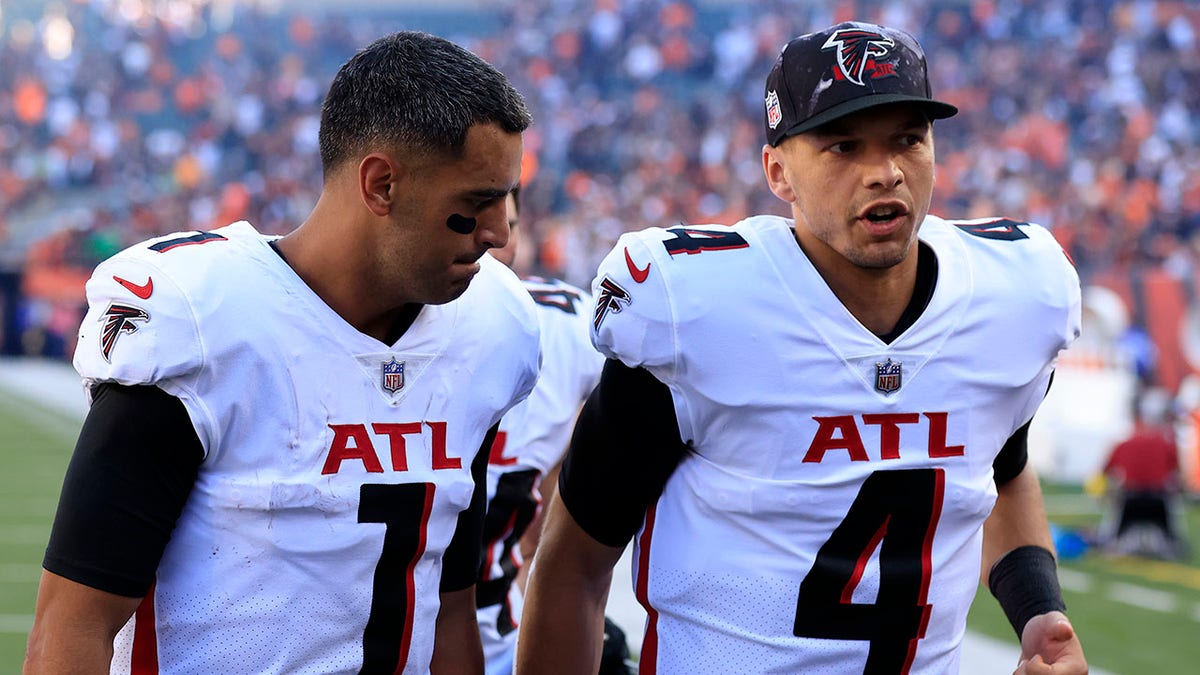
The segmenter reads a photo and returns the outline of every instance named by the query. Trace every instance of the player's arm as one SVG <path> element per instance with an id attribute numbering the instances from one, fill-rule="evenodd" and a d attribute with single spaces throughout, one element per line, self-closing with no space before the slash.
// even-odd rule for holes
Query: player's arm
<path id="1" fill-rule="evenodd" d="M 109 673 L 113 652 L 113 639 L 141 602 L 141 598 L 131 598 L 99 590 L 43 570 L 37 596 L 34 627 L 29 637 L 23 672 L 27 675 L 39 673 Z"/>
<path id="2" fill-rule="evenodd" d="M 437 618 L 434 648 L 430 669 L 431 675 L 459 675 L 482 674 L 484 670 L 482 646 L 476 615 L 475 586 L 471 585 L 461 590 L 440 592 L 441 607 Z"/>
<path id="3" fill-rule="evenodd" d="M 1082 647 L 1066 615 L 1058 580 L 1052 542 L 1037 474 L 1027 462 L 1027 443 L 1028 423 L 1008 440 L 995 465 L 998 498 L 984 528 L 981 579 L 1000 603 L 1020 639 L 1022 647 L 1021 663 L 1016 672 L 1030 675 L 1046 673 L 1081 675 L 1088 672 Z"/>
<path id="4" fill-rule="evenodd" d="M 522 675 L 541 674 L 565 675 L 595 673 L 601 658 L 604 629 L 604 612 L 614 566 L 628 542 L 641 526 L 648 507 L 656 501 L 669 477 L 688 450 L 680 436 L 670 391 L 647 371 L 610 360 L 605 364 L 600 382 L 581 410 L 559 478 L 557 493 L 550 502 L 541 539 L 532 563 L 518 641 L 516 671 Z"/>
<path id="5" fill-rule="evenodd" d="M 560 371 L 570 371 L 574 377 L 573 384 L 579 403 L 570 424 L 574 427 L 583 404 L 597 384 L 605 361 L 603 355 L 596 351 L 590 340 L 591 313 L 582 308 L 595 306 L 590 295 L 581 291 L 572 306 L 577 310 L 574 330 L 558 331 L 566 341 L 555 351 L 571 362 L 570 368 L 562 367 Z M 561 456 L 545 474 L 538 485 L 539 506 L 534 519 L 527 528 L 519 543 L 522 560 L 531 561 L 539 543 L 547 510 L 557 489 L 562 460 Z M 514 582 L 521 591 L 525 591 L 529 568 L 527 564 L 520 567 Z M 568 450 L 569 442 L 562 449 L 563 455 Z M 542 336 L 546 338 L 549 331 L 544 331 Z"/>
<path id="6" fill-rule="evenodd" d="M 194 482 L 204 451 L 182 403 L 155 386 L 98 385 L 67 471 L 45 558 L 25 661 L 25 672 L 108 672 L 115 637 L 150 588 L 163 551 Z"/>
<path id="7" fill-rule="evenodd" d="M 592 538 L 575 520 L 556 493 L 547 510 L 542 538 L 532 563 L 518 639 L 516 671 L 519 675 L 594 673 L 599 668 L 604 630 L 604 613 L 614 566 L 624 550 L 624 546 L 608 546 Z"/>

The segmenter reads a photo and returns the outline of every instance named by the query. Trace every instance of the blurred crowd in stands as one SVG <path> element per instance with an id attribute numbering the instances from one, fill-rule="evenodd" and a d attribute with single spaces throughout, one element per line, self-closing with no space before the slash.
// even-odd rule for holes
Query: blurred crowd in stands
<path id="1" fill-rule="evenodd" d="M 321 182 L 316 140 L 322 95 L 337 66 L 357 48 L 381 34 L 403 28 L 427 29 L 468 46 L 507 73 L 528 98 L 536 120 L 526 139 L 525 253 L 517 269 L 587 285 L 598 261 L 623 230 L 688 223 L 730 223 L 752 213 L 787 213 L 765 187 L 761 172 L 763 79 L 788 38 L 845 19 L 858 18 L 904 27 L 918 36 L 928 52 L 934 93 L 963 112 L 936 127 L 939 170 L 933 212 L 949 217 L 1005 216 L 1048 225 L 1073 257 L 1084 279 L 1112 269 L 1165 269 L 1190 283 L 1200 244 L 1200 5 L 1191 0 L 951 0 L 860 1 L 498 0 L 487 3 L 366 3 L 256 3 L 227 0 L 60 0 L 0 5 L 0 298 L 4 352 L 67 356 L 84 305 L 83 282 L 96 263 L 127 245 L 158 233 L 216 227 L 244 217 L 266 232 L 286 233 L 307 215 Z"/>

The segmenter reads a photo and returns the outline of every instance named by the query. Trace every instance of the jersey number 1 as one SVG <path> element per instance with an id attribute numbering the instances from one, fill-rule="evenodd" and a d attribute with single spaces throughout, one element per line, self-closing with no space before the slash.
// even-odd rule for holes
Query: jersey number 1
<path id="1" fill-rule="evenodd" d="M 845 517 L 819 551 L 812 569 L 800 585 L 793 633 L 799 637 L 870 641 L 870 649 L 864 673 L 908 673 L 919 641 L 924 635 L 932 605 L 926 604 L 931 572 L 932 541 L 942 506 L 944 487 L 944 470 L 931 468 L 875 472 L 866 479 Z M 879 551 L 879 588 L 875 604 L 855 604 L 851 598 L 876 547 Z"/>

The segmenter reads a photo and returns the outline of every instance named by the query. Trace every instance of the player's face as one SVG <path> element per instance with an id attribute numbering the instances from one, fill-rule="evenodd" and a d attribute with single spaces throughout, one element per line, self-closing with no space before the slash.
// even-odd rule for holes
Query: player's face
<path id="1" fill-rule="evenodd" d="M 396 265 L 394 282 L 412 296 L 409 301 L 436 304 L 449 302 L 462 294 L 480 268 L 478 260 L 486 251 L 506 246 L 509 236 L 506 200 L 520 177 L 522 145 L 520 134 L 507 132 L 493 124 L 473 126 L 469 131 L 462 157 L 427 161 L 401 184 L 397 210 L 393 217 L 396 235 L 386 242 L 385 259 L 412 261 L 406 270 Z"/>
<path id="2" fill-rule="evenodd" d="M 520 231 L 518 227 L 518 213 L 516 199 L 510 193 L 506 199 L 507 220 L 509 227 L 509 238 L 507 244 L 502 247 L 496 248 L 490 251 L 490 255 L 507 266 L 512 267 L 520 240 Z"/>
<path id="3" fill-rule="evenodd" d="M 851 265 L 859 269 L 888 270 L 902 263 L 915 248 L 918 227 L 928 212 L 934 177 L 934 150 L 931 124 L 917 105 L 897 104 L 868 109 L 792 138 L 775 148 L 764 148 L 764 168 L 774 194 L 791 203 L 800 242 L 814 263 L 827 274 Z"/>

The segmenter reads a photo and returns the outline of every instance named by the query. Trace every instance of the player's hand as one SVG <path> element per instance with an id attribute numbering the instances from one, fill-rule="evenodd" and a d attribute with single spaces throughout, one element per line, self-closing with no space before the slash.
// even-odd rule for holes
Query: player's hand
<path id="1" fill-rule="evenodd" d="M 1081 644 L 1070 622 L 1062 612 L 1053 611 L 1036 616 L 1028 621 L 1022 633 L 1022 651 L 1019 664 L 1013 675 L 1086 675 L 1088 668 Z"/>

